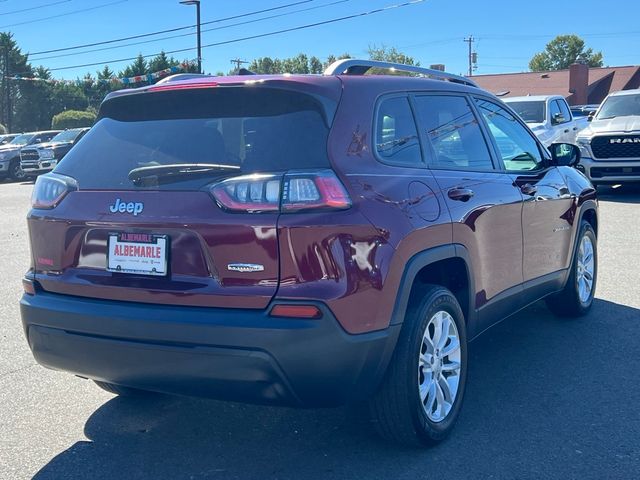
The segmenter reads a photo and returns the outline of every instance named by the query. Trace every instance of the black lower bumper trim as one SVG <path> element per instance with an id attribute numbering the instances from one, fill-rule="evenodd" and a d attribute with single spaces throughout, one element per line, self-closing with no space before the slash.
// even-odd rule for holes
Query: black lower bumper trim
<path id="1" fill-rule="evenodd" d="M 302 406 L 331 406 L 365 399 L 374 392 L 382 377 L 392 353 L 401 326 L 397 325 L 381 331 L 358 335 L 347 335 L 325 305 L 317 304 L 324 316 L 316 320 L 271 318 L 262 310 L 179 307 L 98 300 L 40 292 L 34 296 L 24 295 L 21 304 L 22 320 L 30 346 L 37 361 L 44 366 L 97 380 L 141 389 L 248 402 Z"/>

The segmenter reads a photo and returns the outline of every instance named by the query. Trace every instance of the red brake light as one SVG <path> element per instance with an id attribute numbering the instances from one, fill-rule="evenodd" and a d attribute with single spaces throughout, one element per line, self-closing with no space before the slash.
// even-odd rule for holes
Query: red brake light
<path id="1" fill-rule="evenodd" d="M 311 305 L 284 305 L 280 304 L 273 307 L 270 313 L 271 316 L 281 317 L 304 318 L 312 319 L 319 318 L 323 315 L 317 306 Z"/>
<path id="2" fill-rule="evenodd" d="M 68 193 L 78 189 L 77 181 L 73 178 L 53 173 L 49 173 L 37 177 L 33 190 L 31 200 L 32 208 L 39 209 L 51 209 L 57 206 Z"/>
<path id="3" fill-rule="evenodd" d="M 320 171 L 298 171 L 285 174 L 257 174 L 231 178 L 211 186 L 211 193 L 220 206 L 230 211 L 243 212 L 260 212 L 271 211 L 292 212 L 313 209 L 345 209 L 351 207 L 351 201 L 344 187 L 332 170 L 322 170 Z"/>

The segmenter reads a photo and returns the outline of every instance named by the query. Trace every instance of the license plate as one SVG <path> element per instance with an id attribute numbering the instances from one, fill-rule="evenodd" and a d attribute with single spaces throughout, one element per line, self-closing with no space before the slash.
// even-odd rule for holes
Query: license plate
<path id="1" fill-rule="evenodd" d="M 168 241 L 168 235 L 120 232 L 109 234 L 107 262 L 107 270 L 111 272 L 148 275 L 163 276 L 167 275 Z"/>

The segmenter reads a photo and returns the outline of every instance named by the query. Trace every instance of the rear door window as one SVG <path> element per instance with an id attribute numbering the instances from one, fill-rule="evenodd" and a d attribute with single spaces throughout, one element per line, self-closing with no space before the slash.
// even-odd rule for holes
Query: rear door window
<path id="1" fill-rule="evenodd" d="M 137 186 L 127 177 L 130 171 L 139 167 L 198 163 L 221 164 L 239 167 L 232 175 L 265 172 L 279 172 L 292 169 L 311 168 L 327 168 L 329 164 L 326 145 L 329 129 L 322 104 L 312 96 L 285 90 L 263 88 L 219 87 L 218 88 L 144 93 L 114 98 L 103 104 L 100 120 L 64 158 L 55 171 L 77 179 L 81 189 L 136 189 L 140 188 L 179 189 L 199 188 L 225 172 L 213 172 L 209 175 L 191 176 L 152 185 Z"/>
<path id="2" fill-rule="evenodd" d="M 487 144 L 478 122 L 466 98 L 462 96 L 436 95 L 420 95 L 415 98 L 421 128 L 429 141 L 433 150 L 433 157 L 429 162 L 429 166 L 433 168 L 471 170 L 486 171 L 494 168 Z"/>

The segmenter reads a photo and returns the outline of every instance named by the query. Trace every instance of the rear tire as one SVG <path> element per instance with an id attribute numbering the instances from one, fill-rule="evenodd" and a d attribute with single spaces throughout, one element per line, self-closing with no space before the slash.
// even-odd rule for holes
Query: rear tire
<path id="1" fill-rule="evenodd" d="M 591 225 L 583 219 L 579 231 L 569 277 L 563 290 L 551 296 L 546 299 L 547 306 L 554 314 L 564 317 L 576 317 L 586 315 L 592 306 L 597 280 L 597 238 Z"/>
<path id="2" fill-rule="evenodd" d="M 380 389 L 369 402 L 372 419 L 379 434 L 387 440 L 407 445 L 429 445 L 442 441 L 453 429 L 461 408 L 466 384 L 467 362 L 467 350 L 466 331 L 463 313 L 455 297 L 448 289 L 429 284 L 420 300 L 408 312 L 390 364 Z"/>
<path id="3" fill-rule="evenodd" d="M 138 389 L 130 387 L 123 386 L 95 380 L 94 381 L 95 384 L 102 389 L 110 393 L 118 395 L 124 397 L 144 397 L 153 395 L 153 392 Z"/>

